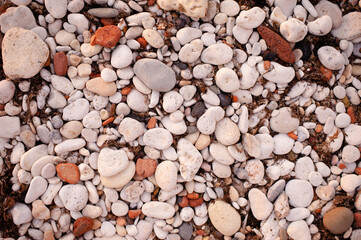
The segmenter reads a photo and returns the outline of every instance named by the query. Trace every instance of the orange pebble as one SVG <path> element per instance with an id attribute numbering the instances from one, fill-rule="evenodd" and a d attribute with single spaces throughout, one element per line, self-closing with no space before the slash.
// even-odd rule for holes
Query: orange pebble
<path id="1" fill-rule="evenodd" d="M 125 226 L 126 224 L 127 223 L 125 219 L 121 217 L 118 217 L 116 220 L 117 225 L 121 226 Z"/>
<path id="2" fill-rule="evenodd" d="M 191 207 L 195 207 L 200 206 L 203 202 L 204 201 L 203 198 L 199 198 L 194 200 L 189 200 L 189 204 Z"/>
<path id="3" fill-rule="evenodd" d="M 361 175 L 361 168 L 359 167 L 358 167 L 355 169 L 355 173 L 359 175 Z"/>
<path id="4" fill-rule="evenodd" d="M 351 123 L 356 123 L 356 119 L 353 107 L 348 107 L 347 109 L 347 113 L 350 117 L 351 119 Z"/>
<path id="5" fill-rule="evenodd" d="M 105 126 L 114 121 L 115 118 L 114 117 L 110 117 L 101 124 L 104 126 Z"/>
<path id="6" fill-rule="evenodd" d="M 140 44 L 142 48 L 145 48 L 147 46 L 147 42 L 144 37 L 140 37 L 136 39 Z"/>
<path id="7" fill-rule="evenodd" d="M 148 6 L 151 6 L 155 4 L 156 0 L 148 0 Z"/>
<path id="8" fill-rule="evenodd" d="M 268 60 L 264 61 L 264 68 L 265 70 L 269 70 L 271 66 L 271 65 L 270 61 L 266 61 Z"/>
<path id="9" fill-rule="evenodd" d="M 116 25 L 116 22 L 112 19 L 105 18 L 101 18 L 100 20 L 101 22 L 104 26 L 111 25 Z"/>
<path id="10" fill-rule="evenodd" d="M 132 86 L 126 86 L 128 87 L 124 87 L 121 91 L 121 94 L 124 95 L 128 95 L 130 92 L 132 88 L 130 87 Z"/>
<path id="11" fill-rule="evenodd" d="M 155 127 L 156 125 L 156 123 L 157 121 L 155 117 L 151 117 L 150 120 L 149 120 L 147 125 L 148 129 L 151 129 Z"/>
<path id="12" fill-rule="evenodd" d="M 76 164 L 72 163 L 61 163 L 57 165 L 56 169 L 57 173 L 62 180 L 66 182 L 71 184 L 75 184 L 79 181 L 80 177 L 79 169 L 78 168 Z"/>
<path id="13" fill-rule="evenodd" d="M 231 95 L 232 102 L 238 102 L 238 97 L 233 95 Z"/>
<path id="14" fill-rule="evenodd" d="M 330 80 L 330 79 L 332 76 L 332 71 L 329 69 L 323 66 L 320 67 L 320 72 L 323 74 L 324 78 L 326 81 Z"/>
<path id="15" fill-rule="evenodd" d="M 204 230 L 200 229 L 198 230 L 196 230 L 196 234 L 202 236 L 205 234 Z"/>
<path id="16" fill-rule="evenodd" d="M 199 194 L 194 192 L 190 193 L 188 193 L 187 196 L 188 199 L 193 199 L 191 200 L 198 199 L 199 198 Z"/>
<path id="17" fill-rule="evenodd" d="M 316 215 L 317 214 L 320 214 L 322 210 L 320 209 L 322 208 L 319 208 L 315 210 Z"/>
<path id="18" fill-rule="evenodd" d="M 138 217 L 141 213 L 141 209 L 136 209 L 138 210 L 129 210 L 128 212 L 128 216 L 132 219 L 134 219 Z"/>
<path id="19" fill-rule="evenodd" d="M 183 208 L 188 206 L 189 202 L 188 198 L 184 196 L 179 204 L 179 206 Z"/>
<path id="20" fill-rule="evenodd" d="M 320 133 L 321 132 L 323 128 L 322 126 L 323 125 L 317 124 L 315 128 L 315 132 Z"/>
<path id="21" fill-rule="evenodd" d="M 340 163 L 338 167 L 341 169 L 345 169 L 346 167 L 346 165 L 342 163 Z"/>
<path id="22" fill-rule="evenodd" d="M 0 109 L 1 111 L 4 110 L 5 106 L 5 104 L 0 104 Z"/>
<path id="23" fill-rule="evenodd" d="M 296 140 L 298 139 L 298 137 L 295 133 L 291 132 L 287 134 L 289 135 L 288 136 L 293 139 Z"/>

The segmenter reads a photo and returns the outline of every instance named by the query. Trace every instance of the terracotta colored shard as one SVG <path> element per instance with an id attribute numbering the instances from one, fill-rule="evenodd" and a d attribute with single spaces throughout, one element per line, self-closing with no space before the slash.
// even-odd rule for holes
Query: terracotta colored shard
<path id="1" fill-rule="evenodd" d="M 321 65 L 319 69 L 322 74 L 323 74 L 323 78 L 327 81 L 331 79 L 332 75 L 332 71 L 331 70 L 327 68 L 322 65 Z"/>
<path id="2" fill-rule="evenodd" d="M 136 163 L 136 174 L 144 178 L 146 178 L 154 174 L 155 171 L 157 166 L 157 161 L 153 159 L 143 159 L 139 158 Z"/>
<path id="3" fill-rule="evenodd" d="M 265 40 L 267 45 L 270 50 L 276 53 L 280 59 L 288 63 L 294 63 L 295 61 L 295 57 L 293 53 L 292 49 L 289 43 L 283 38 L 278 34 L 273 31 L 267 27 L 263 26 L 261 26 L 257 28 L 257 29 L 262 38 Z"/>
<path id="4" fill-rule="evenodd" d="M 136 209 L 138 210 L 129 210 L 128 212 L 128 216 L 132 219 L 134 219 L 138 217 L 141 213 L 142 212 L 141 209 Z"/>
<path id="5" fill-rule="evenodd" d="M 94 44 L 100 45 L 104 47 L 111 48 L 115 46 L 118 42 L 122 34 L 121 30 L 116 26 L 114 25 L 108 25 L 96 30 L 96 31 L 91 41 L 91 45 L 96 45 Z"/>
<path id="6" fill-rule="evenodd" d="M 76 218 L 78 219 L 74 222 L 73 229 L 73 233 L 75 237 L 79 237 L 88 231 L 89 231 L 92 229 L 93 225 L 93 221 L 91 218 L 87 217 L 79 217 L 81 218 Z"/>
<path id="7" fill-rule="evenodd" d="M 57 165 L 56 169 L 57 173 L 62 180 L 66 182 L 71 184 L 75 184 L 79 181 L 80 177 L 79 170 L 76 164 L 72 163 L 61 163 Z"/>
<path id="8" fill-rule="evenodd" d="M 57 75 L 62 76 L 66 75 L 68 67 L 68 63 L 66 54 L 63 52 L 57 52 L 54 56 L 54 70 Z"/>

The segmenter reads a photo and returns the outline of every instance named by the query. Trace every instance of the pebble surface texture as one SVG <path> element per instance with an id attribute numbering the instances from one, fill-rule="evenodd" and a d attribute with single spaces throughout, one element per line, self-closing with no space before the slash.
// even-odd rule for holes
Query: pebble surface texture
<path id="1" fill-rule="evenodd" d="M 120 0 L 6 0 L 0 7 L 1 48 L 3 69 L 0 78 L 0 239 L 35 240 L 223 240 L 313 240 L 361 240 L 361 1 L 301 0 L 240 1 L 230 0 L 150 0 L 146 1 Z"/>

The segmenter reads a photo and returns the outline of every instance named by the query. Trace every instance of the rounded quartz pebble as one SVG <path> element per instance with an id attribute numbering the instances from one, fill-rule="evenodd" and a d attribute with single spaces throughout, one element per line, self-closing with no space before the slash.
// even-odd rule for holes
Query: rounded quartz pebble
<path id="1" fill-rule="evenodd" d="M 341 53 L 334 48 L 330 46 L 324 46 L 320 48 L 319 48 L 317 52 L 318 57 L 322 64 L 326 67 L 331 70 L 337 70 L 341 69 L 344 65 L 344 59 Z"/>
<path id="2" fill-rule="evenodd" d="M 231 92 L 238 90 L 240 87 L 240 82 L 236 73 L 236 72 L 231 69 L 227 68 L 221 68 L 221 69 L 217 71 L 215 79 L 216 79 L 216 84 L 222 91 L 230 93 Z"/>
<path id="3" fill-rule="evenodd" d="M 79 181 L 80 177 L 79 169 L 78 168 L 76 164 L 72 163 L 61 163 L 57 165 L 56 170 L 59 177 L 64 181 L 71 184 L 75 184 Z"/>
<path id="4" fill-rule="evenodd" d="M 78 218 L 77 218 L 73 225 L 73 233 L 75 237 L 79 237 L 83 235 L 85 233 L 91 230 L 93 226 L 93 221 L 91 218 L 87 217 L 80 217 Z"/>
<path id="5" fill-rule="evenodd" d="M 102 221 L 101 230 L 102 234 L 106 237 L 112 237 L 116 232 L 115 226 L 110 222 L 108 221 L 104 221 L 103 223 Z"/>
<path id="6" fill-rule="evenodd" d="M 70 184 L 62 187 L 59 192 L 59 196 L 65 207 L 67 209 L 70 211 L 79 211 L 83 209 L 85 207 L 88 200 L 88 191 L 86 187 L 82 185 L 78 184 Z"/>
<path id="7" fill-rule="evenodd" d="M 100 175 L 100 179 L 102 183 L 105 187 L 112 188 L 120 188 L 128 184 L 133 177 L 135 173 L 135 164 L 133 161 L 129 161 L 128 164 L 124 170 L 112 176 L 107 177 L 105 176 Z"/>
<path id="8" fill-rule="evenodd" d="M 171 161 L 162 161 L 157 167 L 155 173 L 155 178 L 158 185 L 161 189 L 167 191 L 171 191 L 175 189 L 177 184 L 177 174 L 178 170 L 176 165 Z"/>
<path id="9" fill-rule="evenodd" d="M 345 128 L 349 126 L 351 122 L 351 120 L 350 116 L 346 113 L 341 113 L 337 115 L 335 119 L 335 126 L 339 128 Z"/>
<path id="10" fill-rule="evenodd" d="M 115 71 L 112 69 L 108 68 L 104 68 L 101 72 L 101 78 L 106 82 L 112 82 L 116 80 L 117 80 L 117 76 Z"/>
<path id="11" fill-rule="evenodd" d="M 127 204 L 125 202 L 121 201 L 117 201 L 112 204 L 111 209 L 112 213 L 117 216 L 124 216 L 128 214 L 129 208 Z"/>
<path id="12" fill-rule="evenodd" d="M 348 230 L 351 226 L 354 220 L 354 216 L 352 211 L 349 209 L 345 207 L 338 207 L 329 211 L 324 215 L 323 219 L 323 223 L 326 228 L 333 234 L 341 234 Z"/>
<path id="13" fill-rule="evenodd" d="M 10 80 L 1 80 L 0 83 L 0 104 L 4 104 L 10 101 L 13 97 L 15 93 L 15 87 L 14 83 Z"/>
<path id="14" fill-rule="evenodd" d="M 173 142 L 173 138 L 170 132 L 167 130 L 163 128 L 154 128 L 145 132 L 143 136 L 143 140 L 145 145 L 148 146 L 153 147 L 159 150 L 163 150 L 169 148 Z"/>
<path id="15" fill-rule="evenodd" d="M 201 57 L 202 62 L 211 64 L 216 65 L 226 64 L 226 63 L 230 62 L 233 56 L 233 52 L 231 48 L 227 45 L 222 43 L 216 43 L 218 44 L 213 44 L 211 45 L 202 52 Z"/>
<path id="16" fill-rule="evenodd" d="M 302 180 L 294 179 L 289 181 L 286 185 L 285 192 L 289 198 L 290 205 L 294 207 L 308 207 L 313 199 L 313 195 L 314 195 L 312 186 L 308 181 Z"/>
<path id="17" fill-rule="evenodd" d="M 240 8 L 239 4 L 235 1 L 231 0 L 225 0 L 227 1 L 222 1 L 220 5 L 220 11 L 223 13 L 227 14 L 229 16 L 235 16 L 239 13 L 240 9 Z"/>
<path id="18" fill-rule="evenodd" d="M 241 218 L 239 213 L 229 204 L 221 200 L 217 200 L 214 202 L 209 204 L 208 209 L 209 217 L 214 227 L 221 233 L 226 236 L 231 236 L 235 234 L 239 229 L 241 225 Z"/>
<path id="19" fill-rule="evenodd" d="M 98 170 L 100 175 L 105 177 L 109 176 L 113 176 L 119 173 L 124 170 L 127 166 L 129 161 L 126 152 L 123 150 L 115 150 L 108 148 L 103 148 L 100 152 L 98 158 Z"/>
<path id="20" fill-rule="evenodd" d="M 10 212 L 12 216 L 13 222 L 17 225 L 28 223 L 32 220 L 32 213 L 30 208 L 26 205 L 22 203 L 17 202 L 11 209 Z"/>
<path id="21" fill-rule="evenodd" d="M 240 138 L 240 132 L 237 125 L 230 119 L 228 118 L 223 118 L 223 119 L 218 122 L 217 121 L 215 132 L 216 139 L 222 144 L 227 146 L 230 145 L 235 144 Z"/>
<path id="22" fill-rule="evenodd" d="M 347 145 L 343 148 L 342 153 L 342 161 L 346 163 L 352 163 L 360 159 L 360 152 L 358 148 L 352 145 Z"/>
<path id="23" fill-rule="evenodd" d="M 165 202 L 152 201 L 145 203 L 142 207 L 142 213 L 147 216 L 150 217 L 161 219 L 168 219 L 172 217 L 174 215 L 175 211 L 174 207 L 170 204 Z"/>
<path id="24" fill-rule="evenodd" d="M 306 25 L 301 21 L 295 18 L 292 18 L 280 24 L 280 31 L 282 35 L 287 41 L 292 42 L 298 42 L 304 39 L 307 34 L 308 30 Z"/>

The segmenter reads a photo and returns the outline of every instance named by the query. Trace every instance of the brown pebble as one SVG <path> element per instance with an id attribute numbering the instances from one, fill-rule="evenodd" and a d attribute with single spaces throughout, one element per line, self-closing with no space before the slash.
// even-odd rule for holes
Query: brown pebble
<path id="1" fill-rule="evenodd" d="M 77 219 L 74 223 L 73 228 L 74 226 L 73 233 L 76 238 L 91 230 L 93 226 L 93 221 L 91 218 L 87 217 L 79 217 L 81 218 L 77 218 Z"/>
<path id="2" fill-rule="evenodd" d="M 62 180 L 66 182 L 71 184 L 75 184 L 79 181 L 80 177 L 79 169 L 78 168 L 76 164 L 72 163 L 61 163 L 57 165 L 56 169 L 57 173 Z"/>
<path id="3" fill-rule="evenodd" d="M 157 166 L 157 161 L 153 159 L 143 159 L 139 158 L 136 163 L 136 174 L 141 177 L 146 178 L 154 174 L 155 170 Z"/>
<path id="4" fill-rule="evenodd" d="M 262 38 L 265 40 L 268 47 L 271 51 L 276 52 L 279 58 L 284 61 L 288 63 L 294 63 L 295 61 L 295 57 L 291 47 L 289 43 L 283 38 L 281 36 L 270 29 L 264 26 L 261 26 L 257 28 L 257 29 Z"/>
<path id="5" fill-rule="evenodd" d="M 121 30 L 116 26 L 114 25 L 109 25 L 105 26 L 96 30 L 94 37 L 94 41 L 91 42 L 91 45 L 96 45 L 94 44 L 100 45 L 104 47 L 111 48 L 115 46 L 118 42 L 122 34 Z"/>
<path id="6" fill-rule="evenodd" d="M 141 213 L 141 209 L 136 209 L 138 210 L 129 210 L 128 213 L 129 218 L 134 219 L 138 217 Z"/>
<path id="7" fill-rule="evenodd" d="M 63 52 L 57 52 L 54 56 L 54 70 L 57 75 L 62 76 L 66 75 L 68 67 L 68 63 L 66 54 Z"/>
<path id="8" fill-rule="evenodd" d="M 352 225 L 354 218 L 353 212 L 349 209 L 345 207 L 338 207 L 336 208 L 331 210 L 326 213 L 323 218 L 323 223 L 324 225 L 331 233 L 336 234 L 341 234 L 348 230 L 351 225 Z"/>
<path id="9" fill-rule="evenodd" d="M 361 228 L 361 212 L 356 212 L 355 214 L 354 212 L 355 225 L 357 228 Z"/>
<path id="10" fill-rule="evenodd" d="M 189 204 L 191 207 L 195 207 L 200 206 L 203 202 L 203 198 L 199 198 L 194 200 L 193 199 L 189 200 Z"/>
<path id="11" fill-rule="evenodd" d="M 55 240 L 52 230 L 49 230 L 45 231 L 43 236 L 43 240 Z"/>

